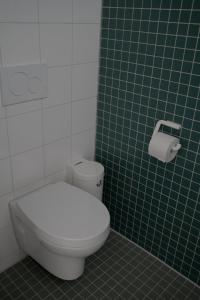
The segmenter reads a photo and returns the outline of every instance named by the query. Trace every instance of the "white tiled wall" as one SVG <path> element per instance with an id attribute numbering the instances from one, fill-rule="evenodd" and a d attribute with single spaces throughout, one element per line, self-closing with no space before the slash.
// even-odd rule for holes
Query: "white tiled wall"
<path id="1" fill-rule="evenodd" d="M 89 159 L 93 159 L 94 153 L 98 65 L 101 4 L 101 0 L 0 0 L 0 65 L 11 65 L 37 63 L 44 62 L 48 64 L 48 98 L 9 106 L 5 108 L 0 106 L 0 272 L 22 257 L 15 240 L 10 220 L 8 208 L 8 202 L 12 199 L 50 182 L 66 178 L 70 180 L 68 164 L 81 156 Z"/>

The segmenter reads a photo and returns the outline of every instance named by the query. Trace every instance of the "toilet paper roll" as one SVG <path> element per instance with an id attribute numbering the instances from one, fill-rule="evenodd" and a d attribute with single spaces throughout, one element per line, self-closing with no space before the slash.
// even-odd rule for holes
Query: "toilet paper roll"
<path id="1" fill-rule="evenodd" d="M 177 138 L 161 132 L 159 132 L 155 134 L 151 138 L 148 151 L 150 155 L 154 157 L 163 162 L 169 162 L 173 160 L 175 158 L 177 151 L 172 149 L 174 147 L 179 143 L 179 139 Z"/>

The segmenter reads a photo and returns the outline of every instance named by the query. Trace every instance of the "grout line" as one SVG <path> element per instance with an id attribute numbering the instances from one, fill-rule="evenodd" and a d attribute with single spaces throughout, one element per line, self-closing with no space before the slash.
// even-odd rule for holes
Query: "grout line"
<path id="1" fill-rule="evenodd" d="M 138 236 L 138 240 L 141 233 L 142 227 L 142 220 L 141 218 L 138 232 L 139 230 Z M 151 79 L 150 84 L 150 88 L 152 84 L 153 77 L 153 74 L 154 68 L 152 68 L 150 77 Z M 148 220 L 147 228 L 149 225 L 150 220 L 151 208 L 152 206 L 150 206 Z M 145 149 L 145 142 L 144 144 L 145 138 L 144 139 L 142 149 L 142 159 Z M 156 48 L 155 46 L 153 57 L 153 64 L 154 66 L 155 58 Z M 145 67 L 143 71 L 142 89 L 143 89 L 144 81 L 144 77 Z M 149 156 L 148 163 L 147 172 L 149 172 L 150 162 L 150 158 Z M 146 232 L 143 243 L 146 244 L 147 238 L 147 232 Z M 156 39 L 155 44 L 157 44 L 158 32 L 158 28 L 157 26 Z M 141 183 L 142 176 L 139 176 L 138 184 L 140 185 Z M 160 14 L 161 12 L 159 8 L 158 25 L 160 22 Z M 146 49 L 146 53 L 147 51 L 147 47 L 149 40 L 149 34 L 147 38 Z M 158 93 L 159 95 L 160 91 L 161 80 L 159 82 Z M 139 193 L 139 189 L 137 189 L 136 197 L 138 200 Z M 149 29 L 151 13 L 150 13 L 149 17 L 148 30 L 149 32 Z M 143 213 L 145 201 L 143 201 L 142 210 L 142 216 L 143 214 Z M 155 184 L 156 180 L 154 178 L 153 187 L 153 191 L 155 188 Z M 145 123 L 145 136 L 147 133 L 147 126 Z M 145 188 L 144 193 L 146 193 L 147 189 L 147 184 L 145 184 Z M 147 54 L 145 57 L 144 65 L 146 65 Z M 157 165 L 156 163 L 156 169 L 155 173 L 157 174 L 158 163 Z M 155 112 L 157 115 L 157 106 L 156 104 Z M 147 106 L 147 112 L 149 109 L 149 102 Z M 140 165 L 140 175 L 141 173 L 142 165 Z M 149 97 L 151 92 L 151 87 L 150 89 L 149 92 Z M 141 94 L 140 98 L 142 98 L 142 91 L 141 89 Z M 151 201 L 150 205 L 153 205 L 152 204 L 152 199 L 151 197 Z M 164 55 L 165 51 L 164 49 L 163 58 L 164 58 Z M 162 65 L 163 67 L 163 63 L 164 59 L 162 61 Z M 161 72 L 160 79 L 161 79 L 162 74 Z M 139 111 L 140 116 L 141 115 L 141 111 Z M 134 214 L 134 220 L 135 218 L 135 212 Z M 166 43 L 166 38 L 165 40 L 165 45 Z M 158 99 L 156 102 L 158 103 Z M 161 3 L 162 5 L 162 0 Z"/>
<path id="2" fill-rule="evenodd" d="M 103 20 L 103 5 L 102 1 L 104 0 L 101 0 L 101 5 L 100 22 L 99 40 L 98 58 L 97 65 L 98 63 L 97 84 L 97 92 L 96 99 L 97 97 L 96 112 L 96 122 L 95 129 L 94 150 L 94 159 L 96 159 L 96 149 L 97 135 L 98 117 L 98 102 L 100 86 L 100 79 L 99 81 L 100 75 L 100 54 L 102 46 L 101 47 L 102 40 Z"/>
<path id="3" fill-rule="evenodd" d="M 98 63 L 98 60 L 91 60 L 93 61 L 78 62 L 74 62 L 76 63 L 71 62 L 70 64 L 56 65 L 52 65 L 48 66 L 49 69 L 54 68 L 63 68 L 72 66 L 85 65 L 94 63 Z M 72 27 L 73 29 L 73 26 Z"/>
<path id="4" fill-rule="evenodd" d="M 122 23 L 123 21 L 122 29 L 123 33 L 122 36 L 122 40 L 124 40 L 124 36 L 125 18 L 125 12 L 124 10 L 123 16 Z M 122 126 L 124 126 L 124 122 L 125 118 L 124 119 L 125 109 L 125 103 L 122 108 Z M 121 73 L 122 67 L 122 55 L 123 43 L 121 46 L 121 51 L 120 49 L 121 54 L 120 61 L 120 65 L 119 68 Z M 116 44 L 117 25 L 117 23 L 116 22 L 115 39 L 114 50 L 116 54 L 117 49 Z M 119 159 L 121 159 L 122 150 L 121 152 L 122 145 L 122 141 L 119 141 L 120 144 L 121 142 L 119 153 Z M 114 82 L 114 62 L 113 60 L 113 64 L 112 81 L 112 86 Z M 117 98 L 119 98 L 120 92 L 120 88 L 118 85 L 117 92 Z M 117 126 L 117 122 L 115 125 L 115 130 L 114 139 L 116 139 Z M 117 102 L 117 114 L 118 114 L 120 107 Z M 110 102 L 110 112 L 109 110 L 110 114 L 112 110 L 112 105 Z M 115 203 L 115 212 L 117 208 L 117 200 Z M 117 185 L 116 190 L 117 194 L 118 192 L 119 187 Z M 120 220 L 122 217 L 122 207 L 121 209 L 121 213 Z M 117 180 L 119 180 L 119 174 L 118 172 Z M 109 124 L 111 124 L 111 121 L 109 117 Z M 114 217 L 114 223 L 116 222 L 115 218 L 115 214 Z M 116 147 L 114 144 L 114 152 L 116 148 Z M 118 1 L 117 3 L 119 3 Z"/>
<path id="5" fill-rule="evenodd" d="M 179 11 L 179 10 L 183 11 L 187 11 L 191 9 L 191 7 L 189 8 L 178 8 L 180 7 L 174 8 L 170 8 L 172 7 L 165 8 L 161 7 L 162 10 L 163 11 Z M 145 7 L 134 7 L 135 10 L 147 10 L 152 9 L 156 11 L 161 9 L 160 8 L 160 7 L 156 7 L 149 6 Z M 114 5 L 110 8 L 115 9 L 119 8 L 122 9 L 128 9 L 132 10 L 133 9 L 132 5 L 131 7 L 125 6 L 114 6 Z M 103 8 L 109 8 L 110 6 L 110 4 L 106 5 L 106 1 L 103 6 Z M 195 9 L 195 11 L 200 11 L 200 9 Z"/>
<path id="6" fill-rule="evenodd" d="M 80 23 L 82 22 L 48 22 L 34 21 L 36 22 L 32 21 L 0 21 L 0 24 L 34 24 L 32 25 L 38 24 L 38 23 L 42 25 L 46 24 L 49 25 L 49 24 L 52 25 L 52 24 L 59 25 L 63 25 L 61 24 L 68 25 L 80 25 L 78 24 L 83 25 L 91 25 L 89 24 L 94 25 L 100 25 L 100 23 L 96 22 L 87 22 L 89 23 L 84 22 Z"/>
<path id="7" fill-rule="evenodd" d="M 160 47 L 164 47 L 165 49 L 170 48 L 174 48 L 175 51 L 175 49 L 191 51 L 193 50 L 193 48 L 181 47 L 176 46 L 176 42 L 175 41 L 174 46 L 170 45 L 171 46 L 156 43 L 157 46 Z M 148 42 L 135 42 L 135 45 L 136 44 L 152 46 L 155 46 L 155 44 Z M 195 36 L 191 36 L 187 35 L 188 38 L 192 38 L 196 40 L 198 38 Z M 144 31 L 133 31 L 131 32 L 137 33 L 141 33 Z M 172 35 L 176 38 L 178 35 L 178 33 Z M 171 35 L 167 33 L 165 33 L 166 39 L 168 35 Z M 121 52 L 122 50 L 116 49 L 115 50 Z M 145 56 L 146 56 L 146 53 L 140 53 Z M 158 33 L 158 35 L 163 35 L 163 33 Z M 174 60 L 178 60 L 182 61 L 181 59 L 177 59 L 177 58 Z M 166 21 L 163 23 L 167 23 L 170 24 L 170 23 Z M 127 50 L 123 50 L 124 51 L 122 52 L 128 52 Z M 198 49 L 195 51 L 199 52 L 200 50 Z M 181 23 L 177 21 L 176 23 L 180 24 Z M 154 56 L 155 55 L 149 54 L 150 56 Z M 156 57 L 161 57 L 158 55 L 156 55 Z M 159 23 L 161 23 L 160 19 L 158 22 Z M 152 35 L 153 34 L 155 35 L 155 31 L 154 34 L 152 31 Z M 114 50 L 112 47 L 110 50 Z M 132 53 L 137 53 L 133 51 Z M 189 61 L 185 60 L 183 60 L 187 62 Z M 123 31 L 127 31 L 125 30 L 123 29 Z M 151 32 L 147 31 L 150 33 L 151 35 Z M 113 40 L 115 39 L 111 39 L 109 40 Z M 123 41 L 123 38 L 122 40 L 119 41 Z M 199 64 L 198 61 L 197 64 Z M 133 43 L 134 45 L 134 42 L 132 42 Z M 105 49 L 104 47 L 103 49 Z"/>
<path id="8" fill-rule="evenodd" d="M 165 70 L 177 73 L 177 75 L 180 75 L 180 72 L 178 71 L 173 71 L 173 70 L 168 68 L 168 69 L 156 67 L 155 69 L 161 70 L 161 74 L 162 73 L 164 69 Z M 142 74 L 142 76 L 151 79 L 160 80 L 161 77 L 154 77 L 153 74 L 149 76 L 149 75 Z M 168 83 L 175 83 L 175 84 L 179 83 L 179 80 L 178 81 L 174 81 L 170 79 L 163 79 L 162 77 L 162 81 Z M 190 84 L 190 87 L 198 89 L 198 85 L 199 84 L 195 85 Z M 130 83 L 126 80 L 119 79 L 119 81 L 124 82 Z M 180 83 L 180 84 L 184 86 L 188 86 L 188 84 L 186 83 Z M 146 54 L 143 54 L 145 60 L 147 56 Z M 177 59 L 173 58 L 172 58 L 172 63 Z M 138 65 L 144 66 L 148 66 L 147 65 L 139 64 L 138 62 Z M 185 74 L 189 75 L 188 73 L 182 72 L 181 73 L 181 74 Z M 134 73 L 137 75 L 141 76 L 141 74 L 139 73 Z M 139 84 L 142 85 L 144 87 L 148 87 L 143 84 Z M 199 75 L 197 74 L 194 75 L 197 77 L 199 77 Z M 113 78 L 111 77 L 107 76 L 105 77 L 107 78 Z M 170 78 L 172 74 L 173 73 L 170 73 Z M 147 46 L 149 44 L 143 44 Z M 100 77 L 104 77 L 106 76 L 100 75 L 102 76 Z M 170 92 L 168 87 L 168 90 L 166 91 Z M 192 61 L 188 62 L 191 63 L 192 63 Z M 130 73 L 132 72 L 128 72 L 126 73 Z M 196 97 L 192 97 L 190 98 L 194 98 Z M 165 51 L 166 47 L 164 50 Z M 174 49 L 176 49 L 175 47 Z M 198 63 L 197 64 L 198 66 Z M 152 70 L 153 72 L 153 69 Z M 180 79 L 180 76 L 179 77 Z"/>
<path id="9" fill-rule="evenodd" d="M 170 91 L 170 94 L 174 95 L 178 95 L 176 94 L 178 93 Z M 167 92 L 169 92 L 165 89 L 161 89 L 160 87 L 160 91 Z M 142 94 L 138 94 L 134 92 L 133 93 L 140 96 L 141 96 L 141 95 L 146 97 L 147 96 Z M 198 99 L 196 95 L 196 97 L 190 96 L 189 97 L 193 99 Z M 177 94 L 180 96 L 185 96 L 185 94 L 179 93 Z M 157 88 L 155 87 L 151 87 L 152 90 L 156 90 L 157 92 Z M 149 85 L 143 85 L 143 87 L 149 88 Z M 112 77 L 108 76 L 106 76 L 107 79 L 112 79 Z M 161 101 L 163 101 L 156 98 L 151 97 L 149 98 L 155 99 Z M 134 84 L 137 86 L 141 86 L 141 84 Z M 196 86 L 191 86 L 193 87 L 197 89 L 199 88 Z M 113 87 L 113 89 L 117 89 L 119 88 Z M 100 75 L 100 77 L 105 77 L 105 76 Z M 122 91 L 126 91 L 122 88 L 121 89 Z M 109 87 L 105 85 L 107 84 L 105 84 L 103 85 L 106 87 Z M 176 84 L 178 83 L 176 82 L 172 82 Z M 123 80 L 119 80 L 121 79 L 118 80 L 123 82 Z M 136 75 L 139 75 L 137 72 Z M 156 80 L 159 80 L 157 77 Z M 186 86 L 188 85 L 183 84 Z M 169 69 L 166 70 L 169 71 Z M 154 79 L 151 77 L 150 77 L 150 78 Z M 140 64 L 135 64 L 138 65 Z M 183 71 L 182 74 L 184 73 Z M 142 66 L 144 66 L 143 64 Z M 178 72 L 177 70 L 176 72 Z M 196 75 L 195 73 L 194 75 Z M 149 77 L 148 75 L 147 77 Z"/>
<path id="10" fill-rule="evenodd" d="M 73 148 L 72 141 L 73 137 L 72 132 L 72 112 L 73 94 L 73 81 L 72 83 L 73 77 L 73 66 L 72 64 L 70 67 L 70 90 L 71 88 L 70 103 L 71 103 L 70 106 L 70 164 L 72 164 L 73 160 Z M 74 24 L 72 24 L 72 54 L 71 61 L 73 65 L 74 54 Z M 73 181 L 73 177 L 72 170 L 70 167 L 70 170 L 68 172 L 70 172 L 69 177 L 71 182 Z M 74 1 L 72 1 L 72 21 L 74 18 Z M 67 174 L 67 169 L 66 168 L 66 172 Z"/>
<path id="11" fill-rule="evenodd" d="M 171 62 L 171 64 L 169 68 L 170 73 L 167 91 L 168 91 L 167 98 L 165 103 L 164 116 L 166 115 L 167 111 L 167 104 L 169 100 L 169 91 L 171 79 L 173 63 L 174 62 L 175 50 L 176 49 L 174 46 Z M 178 29 L 181 13 L 180 15 L 180 11 L 179 11 L 177 23 L 178 24 L 175 36 L 175 45 L 177 40 L 178 34 Z M 156 217 L 156 222 L 154 230 L 153 241 L 156 237 L 156 226 L 159 222 L 158 221 L 158 213 Z M 161 75 L 160 80 L 162 77 L 163 67 L 164 63 L 165 53 L 164 51 L 161 69 Z M 158 199 L 159 202 L 158 207 L 158 211 L 161 207 L 161 195 L 162 195 L 161 193 Z M 165 213 L 164 219 L 164 223 L 166 222 L 167 210 L 169 204 L 169 200 L 167 203 L 167 207 Z M 172 178 L 175 178 L 174 177 L 175 167 L 175 163 L 174 162 L 172 173 Z M 167 24 L 167 33 L 168 31 L 170 18 L 170 14 L 168 17 Z M 159 252 L 161 248 L 162 242 L 162 237 L 160 240 L 159 247 L 157 251 Z M 165 176 L 163 176 L 161 186 L 163 190 Z M 161 79 L 159 85 L 159 89 L 158 100 L 160 97 L 160 95 Z M 164 169 L 164 175 L 166 174 L 167 168 L 167 164 L 165 164 Z M 171 181 L 169 196 L 171 193 L 171 186 L 173 182 L 173 179 Z M 167 38 L 167 36 L 166 36 L 165 40 L 165 44 L 164 48 L 166 46 Z M 171 0 L 170 5 L 170 9 L 173 1 Z M 182 0 L 180 6 L 181 4 L 181 6 L 180 10 L 182 7 L 183 0 Z M 164 225 L 162 229 L 162 235 L 163 233 Z M 151 250 L 152 252 L 153 243 L 152 244 Z M 177 101 L 175 101 L 175 106 L 176 108 L 176 103 Z M 174 117 L 176 116 L 173 116 L 173 120 L 174 122 Z M 155 190 L 155 185 L 153 189 Z M 179 78 L 180 80 L 180 75 Z M 168 242 L 169 244 L 169 239 Z M 177 96 L 176 99 L 177 100 Z"/>

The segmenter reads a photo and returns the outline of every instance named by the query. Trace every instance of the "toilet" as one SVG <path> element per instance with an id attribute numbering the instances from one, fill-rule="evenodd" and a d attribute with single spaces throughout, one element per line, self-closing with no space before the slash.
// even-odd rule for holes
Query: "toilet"
<path id="1" fill-rule="evenodd" d="M 108 210 L 101 201 L 91 194 L 65 182 L 57 182 L 59 183 L 50 184 L 39 189 L 9 203 L 14 228 L 17 240 L 23 251 L 34 259 L 47 270 L 54 275 L 65 280 L 73 280 L 81 276 L 84 270 L 85 258 L 94 253 L 104 244 L 109 234 L 110 228 L 110 216 Z"/>

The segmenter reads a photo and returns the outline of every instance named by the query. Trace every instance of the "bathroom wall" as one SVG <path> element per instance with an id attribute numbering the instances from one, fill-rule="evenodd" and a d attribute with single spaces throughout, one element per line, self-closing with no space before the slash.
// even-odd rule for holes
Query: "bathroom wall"
<path id="1" fill-rule="evenodd" d="M 15 105 L 7 107 L 0 107 L 0 272 L 21 258 L 13 233 L 8 210 L 8 202 L 12 199 L 47 183 L 61 179 L 69 178 L 69 171 L 66 175 L 67 164 L 73 159 L 83 156 L 87 158 L 93 158 L 94 152 L 95 125 L 98 65 L 101 0 L 0 0 L 0 41 L 1 55 L 0 64 L 4 66 L 9 65 L 36 63 L 44 62 L 48 64 L 48 98 Z"/>
<path id="2" fill-rule="evenodd" d="M 199 38 L 200 6 L 200 0 L 173 0 L 169 1 L 155 0 L 135 1 L 111 0 L 104 0 L 103 7 L 100 64 L 100 76 L 98 100 L 98 109 L 96 155 L 97 160 L 104 164 L 106 173 L 105 180 L 104 200 L 111 214 L 111 223 L 113 228 L 141 246 L 198 284 L 200 284 L 200 189 L 199 185 L 200 171 L 200 101 L 199 97 L 200 69 L 200 42 Z M 174 121 L 182 125 L 181 132 L 167 131 L 174 135 L 180 136 L 182 147 L 175 160 L 167 164 L 161 162 L 148 155 L 148 146 L 155 124 L 160 119 Z"/>

